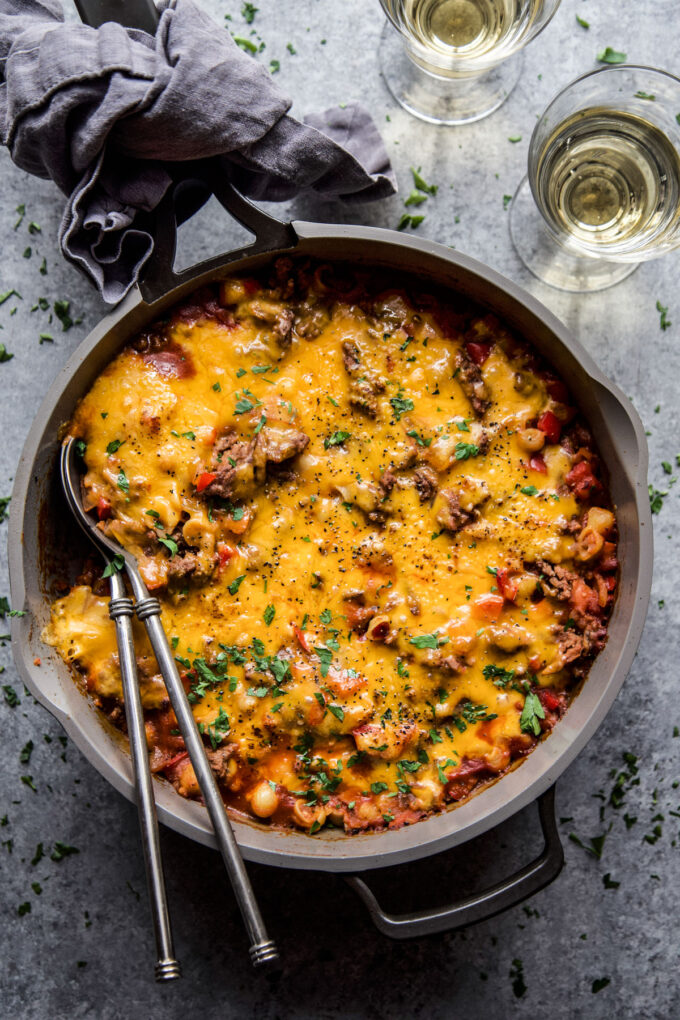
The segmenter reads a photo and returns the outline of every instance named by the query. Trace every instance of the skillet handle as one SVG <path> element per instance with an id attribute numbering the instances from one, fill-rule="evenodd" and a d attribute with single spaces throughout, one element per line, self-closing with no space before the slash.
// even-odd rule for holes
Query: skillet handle
<path id="1" fill-rule="evenodd" d="M 220 157 L 212 157 L 208 159 L 180 164 L 184 179 L 170 186 L 155 213 L 154 248 L 140 275 L 139 288 L 145 303 L 150 304 L 185 282 L 195 281 L 203 274 L 222 267 L 245 256 L 291 249 L 296 245 L 298 239 L 293 226 L 268 215 L 241 195 L 230 181 L 228 173 L 228 162 Z M 243 248 L 217 255 L 178 272 L 173 269 L 177 236 L 177 225 L 198 209 L 206 196 L 206 191 L 214 194 L 224 209 L 256 236 L 254 241 Z"/>
<path id="2" fill-rule="evenodd" d="M 423 936 L 450 930 L 456 930 L 487 919 L 510 908 L 544 888 L 557 877 L 563 867 L 564 855 L 556 823 L 553 785 L 538 800 L 539 816 L 545 843 L 542 854 L 524 868 L 490 888 L 449 906 L 400 915 L 389 914 L 385 912 L 364 880 L 354 874 L 345 879 L 367 906 L 371 919 L 382 934 L 394 939 L 404 939 Z"/>
<path id="3" fill-rule="evenodd" d="M 145 31 L 152 35 L 155 33 L 159 18 L 158 13 L 152 0 L 75 0 L 75 5 L 82 22 L 90 27 L 97 28 L 108 21 L 120 24 L 126 27 Z"/>

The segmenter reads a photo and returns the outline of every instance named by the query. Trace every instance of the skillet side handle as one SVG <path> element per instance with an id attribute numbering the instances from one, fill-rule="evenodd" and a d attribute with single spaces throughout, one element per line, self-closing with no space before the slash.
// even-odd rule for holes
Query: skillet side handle
<path id="1" fill-rule="evenodd" d="M 564 863 L 564 854 L 556 824 L 553 786 L 540 797 L 538 802 L 539 816 L 545 843 L 543 853 L 529 865 L 492 887 L 449 906 L 401 915 L 392 915 L 385 912 L 364 880 L 353 874 L 345 879 L 362 900 L 368 909 L 371 919 L 382 934 L 398 940 L 424 936 L 451 930 L 457 930 L 488 919 L 523 901 L 548 885 L 559 875 Z"/>
<path id="2" fill-rule="evenodd" d="M 90 27 L 97 28 L 107 22 L 115 22 L 129 28 L 142 30 L 152 35 L 155 33 L 159 18 L 158 13 L 152 0 L 75 0 L 75 5 L 82 22 Z"/>
<path id="3" fill-rule="evenodd" d="M 142 271 L 138 287 L 145 302 L 149 305 L 182 284 L 194 280 L 203 273 L 216 269 L 243 257 L 294 248 L 298 239 L 292 225 L 270 216 L 246 199 L 230 181 L 227 162 L 219 156 L 184 165 L 188 170 L 187 179 L 171 186 L 155 212 L 154 248 Z M 177 225 L 200 206 L 201 202 L 196 203 L 197 188 L 205 194 L 206 189 L 213 193 L 225 210 L 254 235 L 254 241 L 245 247 L 215 256 L 178 272 L 173 269 L 177 237 Z M 179 212 L 183 201 L 184 213 Z"/>

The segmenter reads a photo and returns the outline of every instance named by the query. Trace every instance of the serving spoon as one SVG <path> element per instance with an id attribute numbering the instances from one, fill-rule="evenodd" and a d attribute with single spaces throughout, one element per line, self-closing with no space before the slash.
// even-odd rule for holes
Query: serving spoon
<path id="1" fill-rule="evenodd" d="M 134 772 L 140 828 L 157 952 L 155 975 L 157 981 L 168 981 L 181 977 L 180 965 L 175 958 L 164 880 L 157 819 L 149 764 L 132 629 L 133 601 L 129 598 L 114 556 L 107 541 L 85 513 L 80 500 L 80 483 L 74 460 L 76 452 L 72 438 L 62 449 L 60 463 L 62 484 L 69 506 L 81 527 L 96 547 L 107 564 L 104 575 L 109 578 L 110 588 L 109 616 L 115 623 L 120 668 L 124 697 L 125 713 Z"/>
<path id="2" fill-rule="evenodd" d="M 111 565 L 111 584 L 114 609 L 111 615 L 126 636 L 122 644 L 126 652 L 126 663 L 133 662 L 132 672 L 127 673 L 131 688 L 132 720 L 128 719 L 131 747 L 140 796 L 139 808 L 157 938 L 161 936 L 160 948 L 169 955 L 158 961 L 175 963 L 179 977 L 179 967 L 172 957 L 172 943 L 163 883 L 154 796 L 152 791 L 139 690 L 136 681 L 136 669 L 128 607 L 119 608 L 121 601 L 132 607 L 132 600 L 125 598 L 125 590 L 120 572 L 125 569 L 132 588 L 137 616 L 144 623 L 202 794 L 251 944 L 249 952 L 254 966 L 276 961 L 279 955 L 274 942 L 268 937 L 250 881 L 186 694 L 160 619 L 161 607 L 158 599 L 150 595 L 141 577 L 135 557 L 121 546 L 107 537 L 83 508 L 75 439 L 71 438 L 61 448 L 61 477 L 67 501 L 79 524 Z M 128 706 L 128 689 L 124 686 L 126 711 Z M 124 685 L 126 681 L 121 654 L 121 669 Z"/>

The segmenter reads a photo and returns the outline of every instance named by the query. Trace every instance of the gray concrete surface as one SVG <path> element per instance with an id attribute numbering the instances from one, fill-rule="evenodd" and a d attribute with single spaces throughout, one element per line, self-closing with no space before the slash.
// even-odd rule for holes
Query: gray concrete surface
<path id="1" fill-rule="evenodd" d="M 534 120 L 554 93 L 578 74 L 595 66 L 595 55 L 606 45 L 628 52 L 629 60 L 678 70 L 678 30 L 673 3 L 566 0 L 548 29 L 528 48 L 522 81 L 502 110 L 480 124 L 456 130 L 430 128 L 395 108 L 379 77 L 375 52 L 383 18 L 376 0 L 259 0 L 254 27 L 267 45 L 260 59 L 280 59 L 279 84 L 294 96 L 296 112 L 359 97 L 374 110 L 398 172 L 402 194 L 390 201 L 351 210 L 301 199 L 283 211 L 306 217 L 395 226 L 410 188 L 409 165 L 419 164 L 440 193 L 426 205 L 420 232 L 479 258 L 525 285 L 568 323 L 597 360 L 633 399 L 649 431 L 652 483 L 669 493 L 654 520 L 657 562 L 652 605 L 639 653 L 626 685 L 595 740 L 558 782 L 558 805 L 568 865 L 556 883 L 524 906 L 467 931 L 398 945 L 376 934 L 357 900 L 338 878 L 250 867 L 264 913 L 283 952 L 283 971 L 271 976 L 250 973 L 242 928 L 217 855 L 164 829 L 163 844 L 177 947 L 186 977 L 175 985 L 158 989 L 152 979 L 153 946 L 133 807 L 109 787 L 72 746 L 62 747 L 60 726 L 21 689 L 7 647 L 0 647 L 1 683 L 13 685 L 22 703 L 13 708 L 0 698 L 0 1015 L 25 1020 L 144 1018 L 400 1018 L 494 1020 L 528 1017 L 667 1020 L 680 1016 L 678 973 L 680 755 L 678 685 L 680 603 L 676 565 L 680 540 L 680 485 L 673 489 L 661 466 L 680 452 L 680 252 L 646 264 L 620 286 L 592 297 L 552 292 L 526 274 L 511 248 L 502 200 L 521 179 Z M 17 170 L 2 152 L 0 292 L 14 287 L 23 296 L 0 305 L 0 339 L 15 356 L 1 365 L 0 496 L 8 495 L 19 451 L 40 398 L 66 358 L 105 310 L 87 282 L 61 259 L 55 242 L 63 200 L 54 187 Z M 384 896 L 392 905 L 456 896 L 528 858 L 538 844 L 536 813 L 532 809 L 448 858 L 392 871 L 380 880 Z M 207 211 L 182 231 L 183 261 L 235 243 L 239 233 L 221 213 Z M 39 296 L 69 300 L 82 322 L 65 333 L 32 306 Z M 638 771 L 618 812 L 605 802 L 625 754 L 636 755 Z M 229 12 L 238 31 L 246 31 L 239 0 L 203 0 L 219 21 Z M 584 842 L 607 832 L 600 860 L 566 837 L 573 832 Z M 49 855 L 58 839 L 80 850 L 56 863 Z M 660 331 L 656 300 L 669 307 L 670 329 Z M 0 594 L 8 592 L 3 537 Z M 25 202 L 27 216 L 15 232 L 15 209 Z M 35 745 L 28 764 L 19 755 L 29 740 Z M 38 344 L 43 331 L 52 332 L 55 343 Z M 593 982 L 606 977 L 610 984 L 593 993 Z M 31 220 L 42 226 L 39 234 L 28 234 Z M 576 14 L 591 22 L 587 31 L 576 22 Z M 46 855 L 34 864 L 38 843 Z M 32 776 L 35 792 L 20 777 Z"/>

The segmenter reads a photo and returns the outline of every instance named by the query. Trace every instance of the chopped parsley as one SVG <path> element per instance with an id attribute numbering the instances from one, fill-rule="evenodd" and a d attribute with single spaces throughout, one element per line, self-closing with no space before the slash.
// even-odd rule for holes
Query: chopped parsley
<path id="1" fill-rule="evenodd" d="M 276 610 L 274 604 L 268 604 L 265 609 L 263 614 L 263 618 L 266 625 L 269 626 L 272 622 L 275 616 Z"/>
<path id="2" fill-rule="evenodd" d="M 240 575 L 233 580 L 228 586 L 228 590 L 231 595 L 236 595 L 246 575 Z"/>
<path id="3" fill-rule="evenodd" d="M 53 305 L 54 314 L 61 323 L 63 331 L 66 331 L 72 327 L 74 323 L 69 313 L 70 307 L 70 300 L 56 300 Z"/>
<path id="4" fill-rule="evenodd" d="M 58 863 L 66 857 L 80 852 L 78 848 L 69 845 L 61 841 L 56 841 L 52 852 L 50 855 L 50 859 Z"/>
<path id="5" fill-rule="evenodd" d="M 663 332 L 672 325 L 672 321 L 667 318 L 669 310 L 667 306 L 663 306 L 659 300 L 656 300 L 656 308 L 660 316 L 660 328 Z"/>
<path id="6" fill-rule="evenodd" d="M 540 700 L 535 693 L 530 691 L 526 693 L 525 703 L 520 718 L 520 729 L 524 732 L 529 732 L 538 737 L 541 733 L 540 720 L 545 719 L 545 712 Z"/>
<path id="7" fill-rule="evenodd" d="M 112 455 L 116 453 L 119 449 L 126 441 L 124 440 L 114 439 L 107 445 L 106 449 L 107 455 Z"/>
<path id="8" fill-rule="evenodd" d="M 601 63 L 612 64 L 616 64 L 625 63 L 627 59 L 627 54 L 624 52 L 617 51 L 608 45 L 604 50 L 597 54 L 597 61 Z"/>
<path id="9" fill-rule="evenodd" d="M 595 979 L 592 983 L 591 990 L 594 995 L 599 992 L 605 988 L 611 983 L 611 979 L 605 976 L 601 978 Z"/>
<path id="10" fill-rule="evenodd" d="M 494 685 L 502 689 L 513 683 L 515 676 L 515 669 L 507 670 L 500 666 L 493 664 L 487 664 L 482 671 L 485 678 L 492 680 Z"/>
<path id="11" fill-rule="evenodd" d="M 243 50 L 252 54 L 256 54 L 258 51 L 257 45 L 250 40 L 239 36 L 232 36 L 235 43 Z"/>
<path id="12" fill-rule="evenodd" d="M 119 572 L 124 568 L 125 562 L 124 558 L 122 554 L 115 554 L 106 566 L 102 574 L 102 578 L 107 578 L 113 575 L 114 573 Z"/>
<path id="13" fill-rule="evenodd" d="M 417 444 L 422 447 L 429 447 L 432 442 L 432 438 L 425 438 L 419 434 L 417 430 L 413 429 L 408 430 L 406 434 L 412 438 L 414 438 Z"/>
<path id="14" fill-rule="evenodd" d="M 522 487 L 520 491 L 525 495 L 530 496 L 536 496 L 538 493 L 538 489 L 532 485 Z"/>
<path id="15" fill-rule="evenodd" d="M 324 678 L 327 677 L 332 661 L 332 651 L 329 647 L 320 646 L 313 649 L 317 654 L 319 656 L 320 662 L 321 673 Z"/>
<path id="16" fill-rule="evenodd" d="M 409 643 L 419 649 L 435 649 L 448 642 L 448 637 L 441 637 L 435 633 L 430 634 L 415 635 L 415 637 L 411 638 Z"/>
<path id="17" fill-rule="evenodd" d="M 399 391 L 397 395 L 389 400 L 393 410 L 397 421 L 399 421 L 403 415 L 410 411 L 414 410 L 414 404 L 412 400 L 403 396 L 403 391 Z"/>
<path id="18" fill-rule="evenodd" d="M 341 722 L 344 720 L 344 711 L 339 705 L 329 704 L 327 707 L 330 712 Z"/>
<path id="19" fill-rule="evenodd" d="M 250 24 L 254 21 L 255 15 L 259 9 L 249 2 L 243 4 L 241 9 L 241 13 L 246 23 Z"/>
<path id="20" fill-rule="evenodd" d="M 663 491 L 656 489 L 652 484 L 648 484 L 648 489 L 651 512 L 654 514 L 658 514 L 662 508 L 663 504 L 663 499 L 668 495 L 668 491 Z"/>
<path id="21" fill-rule="evenodd" d="M 12 709 L 21 703 L 14 688 L 10 685 L 3 685 L 2 688 L 6 704 Z"/>
<path id="22" fill-rule="evenodd" d="M 473 457 L 476 457 L 480 451 L 478 445 L 472 443 L 457 442 L 455 449 L 455 456 L 456 460 L 466 460 Z"/>
<path id="23" fill-rule="evenodd" d="M 419 191 L 432 196 L 436 195 L 438 189 L 437 185 L 427 183 L 421 174 L 420 168 L 416 169 L 411 166 L 411 170 L 415 187 Z"/>
<path id="24" fill-rule="evenodd" d="M 333 446 L 341 445 L 344 442 L 351 437 L 351 433 L 344 430 L 339 430 L 324 439 L 324 447 L 326 450 Z"/>
<path id="25" fill-rule="evenodd" d="M 586 30 L 590 28 L 590 23 L 577 14 L 576 16 L 576 20 L 579 25 Z"/>
<path id="26" fill-rule="evenodd" d="M 158 540 L 163 546 L 169 550 L 171 557 L 178 553 L 178 546 L 176 542 L 172 539 L 167 537 L 159 537 Z"/>
<path id="27" fill-rule="evenodd" d="M 118 473 L 116 483 L 118 488 L 125 493 L 129 493 L 129 480 L 128 480 L 124 470 L 121 468 Z"/>
<path id="28" fill-rule="evenodd" d="M 423 215 L 411 215 L 407 213 L 404 213 L 398 222 L 397 229 L 401 231 L 408 227 L 415 230 L 425 218 Z"/>
<path id="29" fill-rule="evenodd" d="M 413 190 L 404 202 L 404 206 L 408 207 L 411 206 L 418 206 L 427 201 L 427 195 L 417 190 Z"/>

